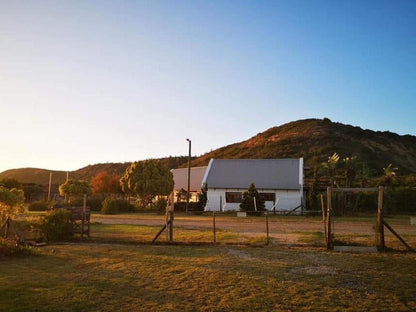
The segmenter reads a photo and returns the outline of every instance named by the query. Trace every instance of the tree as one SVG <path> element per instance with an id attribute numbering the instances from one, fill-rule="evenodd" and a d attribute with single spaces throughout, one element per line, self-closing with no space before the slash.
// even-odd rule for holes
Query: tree
<path id="1" fill-rule="evenodd" d="M 319 210 L 318 191 L 319 182 L 318 173 L 318 168 L 314 168 L 313 182 L 310 189 L 309 190 L 308 197 L 309 209 L 312 210 Z"/>
<path id="2" fill-rule="evenodd" d="M 328 157 L 328 159 L 326 163 L 323 163 L 323 167 L 328 170 L 328 173 L 330 181 L 330 186 L 333 187 L 334 185 L 334 181 L 335 171 L 338 165 L 339 158 L 340 158 L 338 154 L 335 152 L 332 156 Z"/>
<path id="3" fill-rule="evenodd" d="M 181 188 L 178 192 L 176 196 L 177 197 L 177 201 L 178 203 L 181 202 L 186 201 L 187 197 L 187 191 L 185 189 Z"/>
<path id="4" fill-rule="evenodd" d="M 6 187 L 0 186 L 0 223 L 2 223 L 10 217 L 18 213 L 23 211 L 24 195 L 24 191 L 14 188 L 10 190 Z"/>
<path id="5" fill-rule="evenodd" d="M 391 190 L 386 198 L 386 199 L 384 207 L 384 212 L 387 213 L 394 209 L 393 198 L 393 194 L 395 182 L 397 177 L 396 176 L 396 171 L 399 169 L 394 167 L 390 164 L 385 168 L 383 168 L 383 175 L 381 179 L 381 183 L 380 184 L 386 187 L 389 187 Z"/>
<path id="6" fill-rule="evenodd" d="M 170 170 L 157 161 L 155 160 L 147 160 L 140 162 L 134 162 L 127 168 L 125 173 L 120 180 L 120 182 L 123 192 L 140 197 L 143 206 L 150 204 L 157 195 L 161 195 L 168 196 L 173 190 L 174 185 L 173 176 Z"/>
<path id="7" fill-rule="evenodd" d="M 390 164 L 385 168 L 383 168 L 383 175 L 381 179 L 381 184 L 384 186 L 394 188 L 394 184 L 396 179 L 396 171 L 399 169 L 394 167 Z"/>
<path id="8" fill-rule="evenodd" d="M 243 211 L 255 211 L 257 208 L 257 211 L 264 211 L 265 209 L 265 202 L 262 196 L 258 192 L 256 188 L 254 183 L 251 183 L 247 191 L 243 193 L 242 201 L 240 205 L 240 210 Z M 256 203 L 256 205 L 254 205 L 254 200 Z"/>
<path id="9" fill-rule="evenodd" d="M 19 189 L 21 188 L 21 184 L 18 180 L 11 178 L 7 178 L 0 181 L 0 185 L 5 187 L 9 189 L 14 189 L 12 188 Z"/>
<path id="10" fill-rule="evenodd" d="M 121 192 L 120 179 L 120 177 L 115 174 L 111 174 L 111 175 L 107 172 L 106 171 L 102 171 L 92 178 L 91 183 L 92 192 L 96 194 L 102 194 L 106 195 L 113 194 L 117 194 Z"/>
<path id="11" fill-rule="evenodd" d="M 43 194 L 43 187 L 40 185 L 33 183 L 27 183 L 22 186 L 22 188 L 24 192 L 26 201 L 29 202 L 41 198 Z"/>
<path id="12" fill-rule="evenodd" d="M 357 161 L 357 157 L 353 156 L 354 157 L 346 157 L 343 161 L 345 171 L 345 175 L 346 187 L 351 187 L 353 184 L 355 180 L 357 173 L 357 168 L 358 164 Z"/>
<path id="13" fill-rule="evenodd" d="M 207 192 L 205 188 L 204 187 L 198 195 L 198 205 L 197 203 L 198 210 L 203 211 L 207 202 Z"/>
<path id="14" fill-rule="evenodd" d="M 69 180 L 65 182 L 66 183 L 60 185 L 59 188 L 60 195 L 63 196 L 67 195 L 69 197 L 69 201 L 80 199 L 82 198 L 84 194 L 89 195 L 91 194 L 91 189 L 90 185 L 87 181 L 77 180 Z"/>

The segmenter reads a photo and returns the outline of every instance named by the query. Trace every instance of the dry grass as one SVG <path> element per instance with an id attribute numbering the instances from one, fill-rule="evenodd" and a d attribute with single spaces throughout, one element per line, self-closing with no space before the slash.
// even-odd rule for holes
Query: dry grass
<path id="1" fill-rule="evenodd" d="M 174 240 L 186 244 L 176 245 L 152 245 L 148 244 L 160 229 L 160 225 L 141 225 L 141 221 L 151 220 L 151 216 L 132 216 L 126 217 L 114 216 L 113 220 L 129 220 L 130 224 L 92 224 L 91 239 L 60 245 L 51 245 L 40 249 L 32 256 L 0 259 L 0 311 L 221 311 L 416 311 L 416 253 L 393 252 L 374 254 L 351 254 L 328 252 L 323 247 L 323 236 L 318 219 L 293 217 L 287 218 L 271 217 L 271 227 L 274 231 L 271 246 L 265 248 L 265 233 L 255 230 L 257 226 L 263 228 L 262 218 L 238 219 L 226 216 L 218 221 L 220 226 L 217 232 L 218 245 L 206 245 L 214 239 L 209 225 L 210 217 L 202 216 L 195 217 L 179 216 L 175 220 Z M 373 241 L 373 236 L 367 233 L 366 227 L 371 230 L 372 220 L 360 218 L 355 220 L 338 219 L 336 225 L 336 237 L 345 241 L 369 243 Z M 388 221 L 401 231 L 411 229 L 404 234 L 411 243 L 415 243 L 413 228 L 407 228 L 406 218 L 395 218 Z M 251 247 L 238 245 L 234 243 L 250 243 Z M 156 216 L 155 220 L 160 223 L 165 218 Z M 387 235 L 388 244 L 393 244 L 393 239 Z M 280 244 L 295 241 L 301 244 Z M 159 241 L 167 240 L 163 233 Z M 345 231 L 351 226 L 353 231 Z M 201 245 L 188 245 L 197 242 Z"/>
<path id="2" fill-rule="evenodd" d="M 416 255 L 400 253 L 372 254 L 340 254 L 317 249 L 260 248 L 231 246 L 124 245 L 88 244 L 53 245 L 42 248 L 39 255 L 26 258 L 12 258 L 0 260 L 0 311 L 203 311 L 414 311 L 416 307 Z"/>

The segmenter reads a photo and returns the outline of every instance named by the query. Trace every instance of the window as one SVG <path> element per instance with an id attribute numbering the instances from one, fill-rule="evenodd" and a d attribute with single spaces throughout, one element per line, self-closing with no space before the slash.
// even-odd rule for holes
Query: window
<path id="1" fill-rule="evenodd" d="M 268 201 L 275 202 L 275 193 L 260 193 L 265 201 Z"/>
<path id="2" fill-rule="evenodd" d="M 242 193 L 240 192 L 227 192 L 225 193 L 226 197 L 226 202 L 229 203 L 241 203 L 242 199 Z"/>

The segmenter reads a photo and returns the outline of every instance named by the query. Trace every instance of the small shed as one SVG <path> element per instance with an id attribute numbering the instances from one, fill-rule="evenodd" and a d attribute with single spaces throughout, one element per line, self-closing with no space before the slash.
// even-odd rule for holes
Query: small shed
<path id="1" fill-rule="evenodd" d="M 190 167 L 190 202 L 194 202 L 198 201 L 198 195 L 201 191 L 202 180 L 204 176 L 207 166 L 203 166 L 199 167 Z M 187 190 L 188 176 L 188 168 L 181 168 L 177 169 L 172 169 L 171 171 L 173 175 L 174 183 L 174 199 L 176 203 L 178 192 L 182 189 L 186 191 Z"/>

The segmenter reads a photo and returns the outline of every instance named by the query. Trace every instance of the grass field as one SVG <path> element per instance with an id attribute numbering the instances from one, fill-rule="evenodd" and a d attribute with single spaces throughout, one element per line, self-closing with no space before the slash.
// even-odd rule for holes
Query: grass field
<path id="1" fill-rule="evenodd" d="M 211 218 L 203 216 L 194 217 L 180 216 L 175 220 L 175 244 L 160 244 L 153 245 L 149 243 L 160 228 L 161 217 L 131 215 L 106 217 L 106 223 L 93 223 L 91 231 L 91 238 L 64 244 L 53 244 L 35 249 L 33 256 L 0 258 L 0 311 L 350 311 L 416 311 L 416 254 L 399 251 L 371 254 L 338 253 L 325 250 L 322 246 L 323 233 L 315 228 L 320 223 L 319 219 L 297 218 L 272 218 L 271 223 L 275 230 L 276 237 L 269 246 L 265 246 L 265 238 L 262 228 L 262 218 L 248 218 L 243 220 L 227 217 L 220 221 L 217 236 L 218 244 L 212 245 Z M 356 229 L 365 228 L 373 221 L 365 222 L 360 218 L 356 220 L 338 220 L 338 233 L 345 235 L 343 227 L 350 224 Z M 394 218 L 389 221 L 403 231 L 407 226 L 405 218 Z M 279 236 L 296 237 L 297 244 L 281 244 Z M 359 233 L 358 240 L 372 241 L 373 236 Z M 139 223 L 151 223 L 147 218 L 157 221 L 152 225 L 144 225 Z M 408 237 L 413 243 L 414 233 L 409 231 Z M 165 240 L 162 234 L 161 243 Z"/>
<path id="2" fill-rule="evenodd" d="M 416 311 L 416 255 L 411 253 L 343 254 L 310 248 L 242 247 L 237 246 L 135 245 L 77 243 L 79 244 L 49 245 L 38 250 L 36 256 L 0 259 L 0 311 L 7 311 L 307 311 Z"/>

